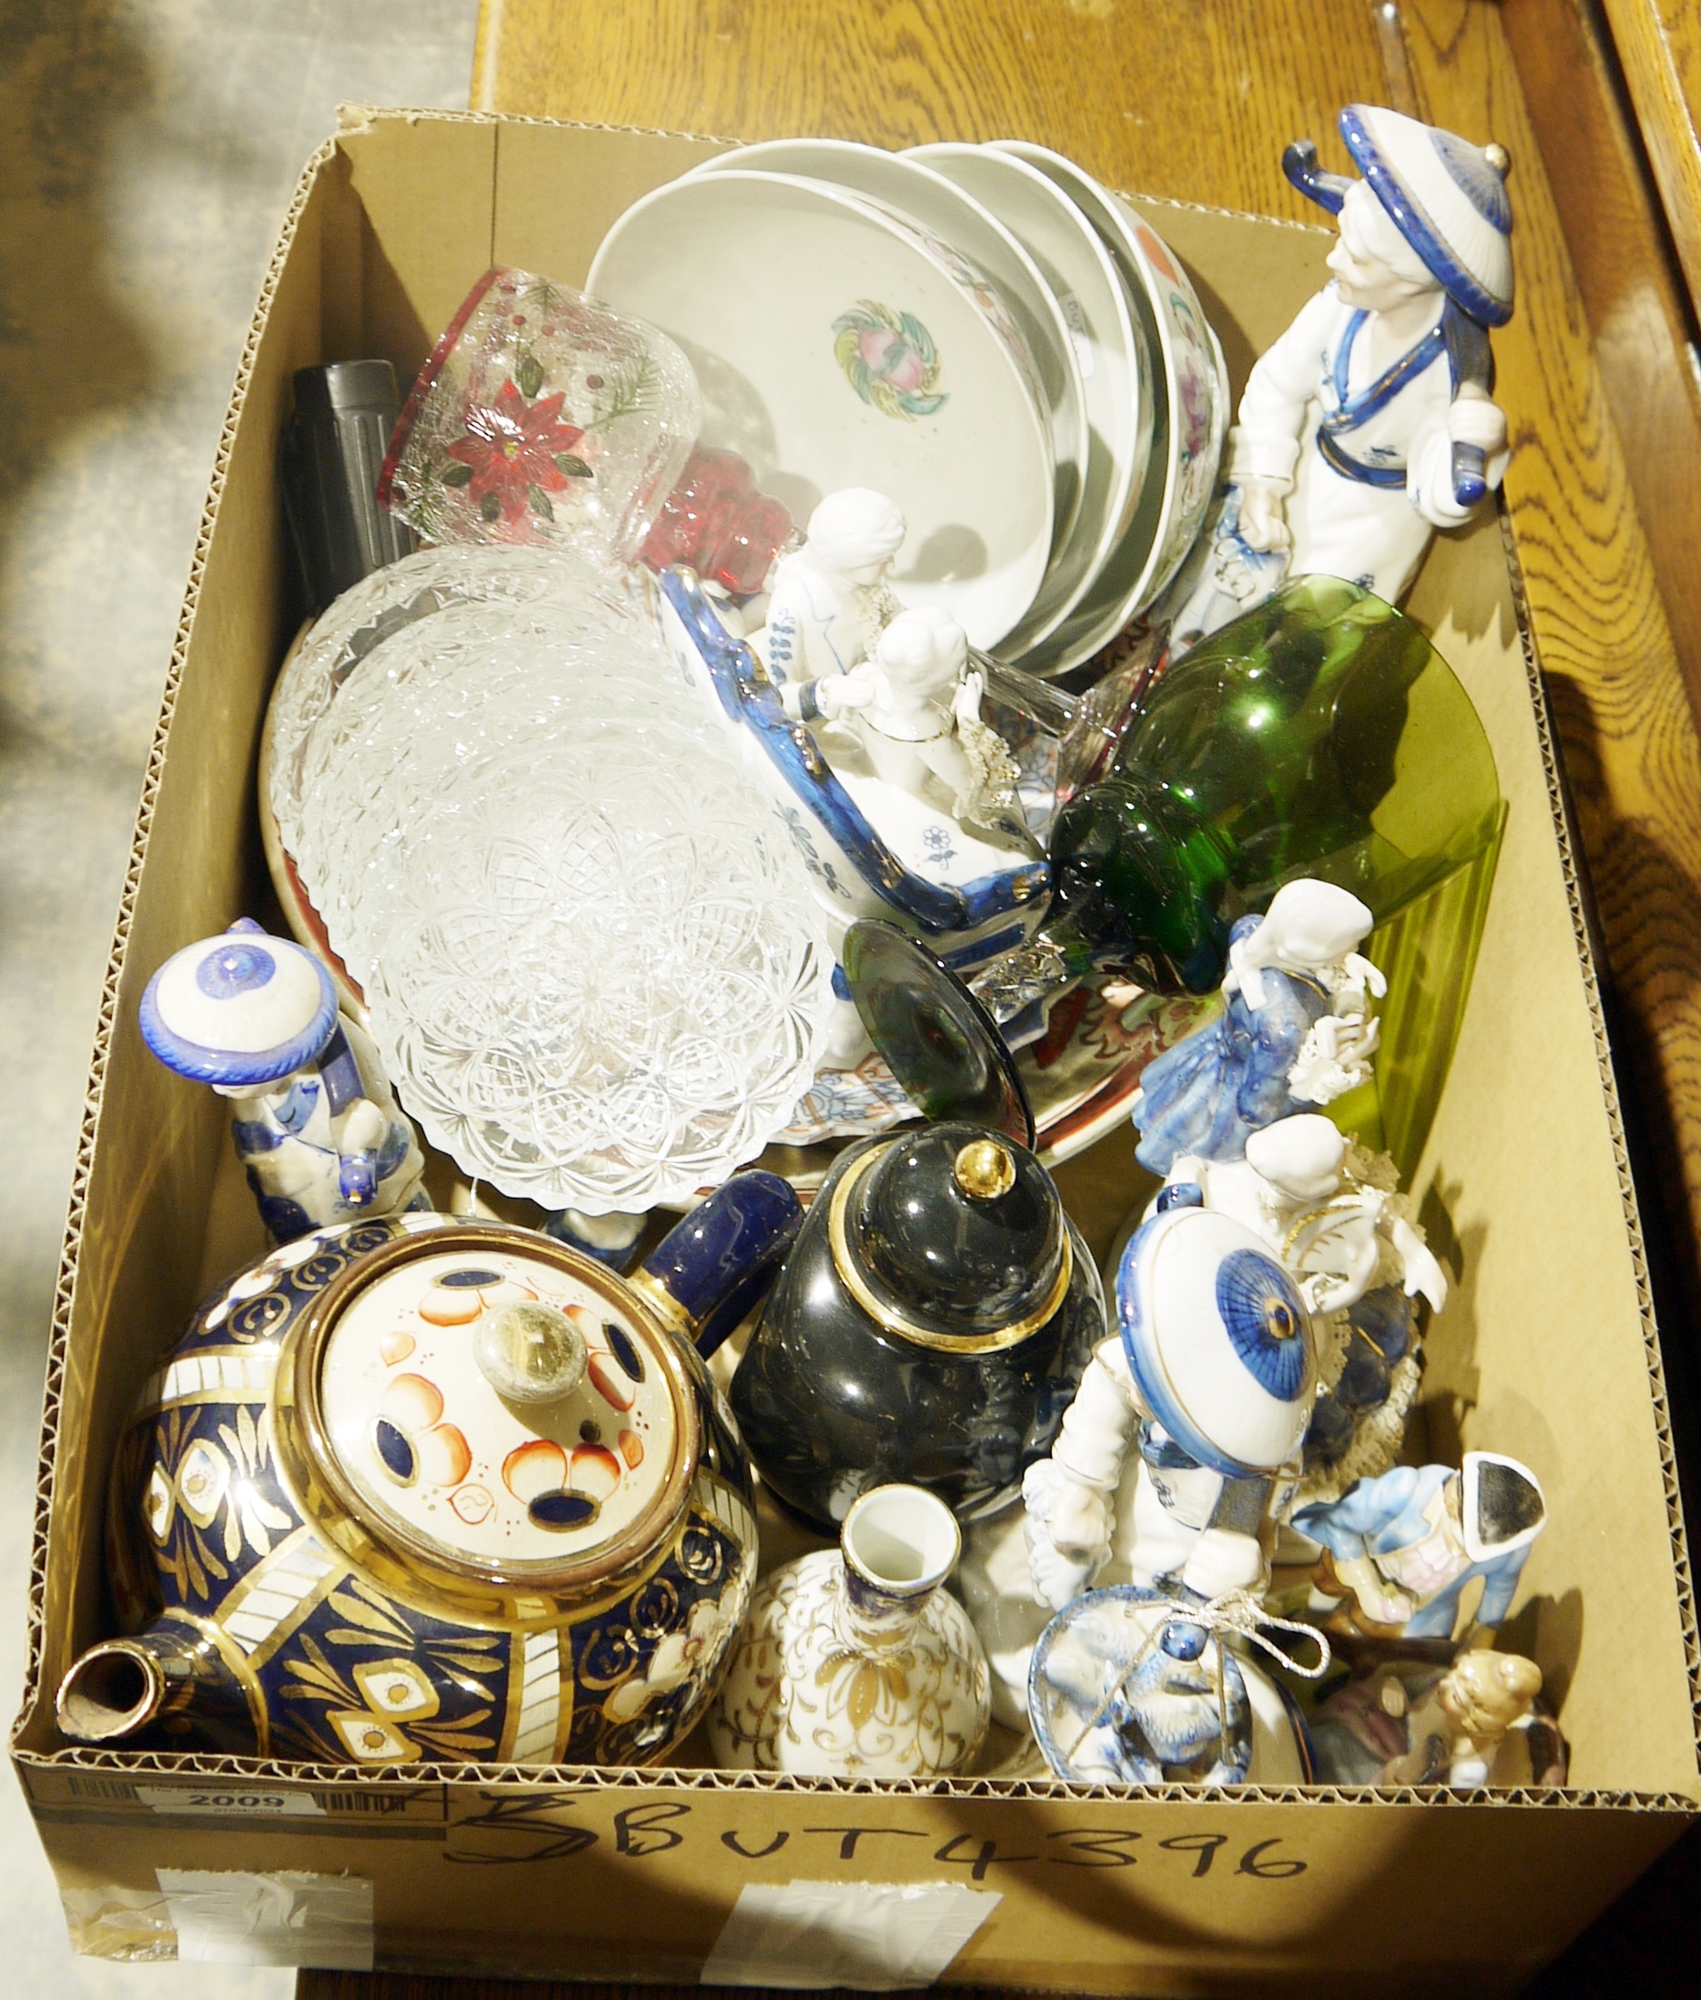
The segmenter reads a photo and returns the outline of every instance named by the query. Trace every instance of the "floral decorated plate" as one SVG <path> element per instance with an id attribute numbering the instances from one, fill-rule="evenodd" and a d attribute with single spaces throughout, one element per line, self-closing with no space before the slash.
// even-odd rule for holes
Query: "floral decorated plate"
<path id="1" fill-rule="evenodd" d="M 910 224 L 844 189 L 771 174 L 726 169 L 666 184 L 625 211 L 598 249 L 587 287 L 606 302 L 658 325 L 681 345 L 696 370 L 703 400 L 702 444 L 739 451 L 761 487 L 804 519 L 824 493 L 852 485 L 888 492 L 907 516 L 903 594 L 911 604 L 938 603 L 959 619 L 974 644 L 990 648 L 1023 618 L 1043 582 L 1051 553 L 1055 509 L 1053 447 L 1027 384 L 1035 366 L 999 295 Z"/>
<path id="2" fill-rule="evenodd" d="M 1126 1113 L 1144 1068 L 1157 1055 L 1196 1028 L 1217 1005 L 1215 998 L 1163 997 L 1105 976 L 1083 982 L 1054 1006 L 1046 1035 L 1018 1052 L 1018 1066 L 1033 1107 L 1041 1156 L 1050 1166 L 1084 1149 Z M 827 1141 L 868 1137 L 917 1114 L 877 1054 L 849 1070 L 822 1069 L 799 1105 L 792 1125 L 775 1139 L 780 1147 L 815 1147 Z"/>
<path id="3" fill-rule="evenodd" d="M 1154 389 L 1162 382 L 1164 432 L 1161 451 L 1154 445 L 1152 479 L 1164 465 L 1163 498 L 1151 544 L 1131 576 L 1128 560 L 1118 561 L 1106 577 L 1107 590 L 1096 590 L 1081 609 L 1084 629 L 1093 615 L 1115 619 L 1111 632 L 1153 600 L 1174 572 L 1196 534 L 1210 496 L 1226 426 L 1226 412 L 1219 409 L 1221 381 L 1207 323 L 1182 268 L 1149 225 L 1073 163 L 1046 148 L 1019 141 L 999 141 L 995 148 L 1030 163 L 1068 194 L 1099 233 L 1130 289 L 1152 357 Z M 1085 628 L 1072 643 L 1086 645 Z"/>
<path id="4" fill-rule="evenodd" d="M 1145 477 L 1152 440 L 1153 406 L 1141 380 L 1134 316 L 1125 287 L 1100 236 L 1062 189 L 1025 160 L 989 147 L 958 142 L 917 147 L 905 156 L 947 177 L 993 213 L 1027 249 L 1062 309 L 1083 377 L 1090 430 L 1085 494 L 1074 532 L 1054 560 L 1043 590 L 1026 620 L 1000 645 L 1000 656 L 1016 661 L 1057 628 L 1084 598 L 1132 525 Z"/>
<path id="5" fill-rule="evenodd" d="M 1076 528 L 1083 497 L 1089 447 L 1084 371 L 1062 307 L 1019 233 L 971 193 L 916 158 L 846 141 L 808 138 L 770 141 L 717 156 L 692 171 L 697 176 L 749 169 L 838 186 L 876 203 L 918 227 L 944 261 L 960 263 L 981 286 L 986 280 L 1015 323 L 1036 370 L 1035 395 L 1051 435 L 1056 481 L 1054 560 L 1067 548 Z M 911 579 L 900 573 L 893 579 L 902 592 Z"/>

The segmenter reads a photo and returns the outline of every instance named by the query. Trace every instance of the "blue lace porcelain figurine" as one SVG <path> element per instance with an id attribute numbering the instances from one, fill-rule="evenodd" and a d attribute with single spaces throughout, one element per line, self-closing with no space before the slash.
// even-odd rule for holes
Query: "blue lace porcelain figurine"
<path id="1" fill-rule="evenodd" d="M 1223 1162 L 1242 1158 L 1249 1134 L 1313 1105 L 1327 1103 L 1364 1080 L 1377 1038 L 1368 998 L 1385 992 L 1385 980 L 1355 949 L 1372 929 L 1371 911 L 1348 891 L 1306 878 L 1280 888 L 1263 917 L 1241 917 L 1232 928 L 1223 1014 L 1158 1057 L 1143 1073 L 1132 1116 L 1142 1135 L 1136 1157 L 1152 1172 L 1166 1176 L 1180 1156 Z"/>
<path id="2" fill-rule="evenodd" d="M 1229 1786 L 1247 1781 L 1254 1743 L 1246 1680 L 1238 1658 L 1219 1638 L 1188 1618 L 1167 1616 L 1174 1607 L 1152 1592 L 1123 1588 L 1091 1593 L 1071 1604 L 1048 1628 L 1034 1650 L 1030 1679 L 1030 1712 L 1041 1751 L 1055 1774 L 1076 1781 L 1121 1784 L 1159 1784 L 1170 1780 Z"/>
<path id="3" fill-rule="evenodd" d="M 184 947 L 154 973 L 140 1003 L 140 1027 L 148 1047 L 168 1067 L 234 1101 L 232 1135 L 264 1221 L 278 1243 L 294 1241 L 315 1227 L 431 1207 L 420 1183 L 425 1161 L 411 1123 L 399 1112 L 373 1042 L 355 1022 L 339 1012 L 329 973 L 310 953 L 244 917 L 223 934 Z"/>

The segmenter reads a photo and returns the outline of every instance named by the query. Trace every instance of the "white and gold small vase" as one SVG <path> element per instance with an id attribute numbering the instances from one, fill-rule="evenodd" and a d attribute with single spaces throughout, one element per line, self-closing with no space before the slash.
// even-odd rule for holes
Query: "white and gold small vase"
<path id="1" fill-rule="evenodd" d="M 941 1501 L 919 1487 L 893 1484 L 874 1489 L 855 1502 L 843 1524 L 840 1549 L 815 1552 L 776 1571 L 759 1587 L 725 1682 L 707 1720 L 712 1753 L 722 1767 L 784 1771 L 804 1775 L 894 1778 L 948 1774 L 966 1769 L 983 1742 L 990 1715 L 990 1675 L 983 1650 L 965 1611 L 941 1586 L 956 1563 L 962 1541 L 955 1517 Z"/>

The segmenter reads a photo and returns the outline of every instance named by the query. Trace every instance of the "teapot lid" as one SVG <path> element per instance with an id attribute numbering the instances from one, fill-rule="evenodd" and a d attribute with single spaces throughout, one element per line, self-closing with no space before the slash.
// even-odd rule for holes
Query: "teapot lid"
<path id="1" fill-rule="evenodd" d="M 946 1351 L 977 1352 L 1011 1346 L 1051 1320 L 1064 1302 L 1072 1270 L 1072 1250 L 1059 1196 L 1043 1166 L 1028 1149 L 984 1126 L 948 1121 L 913 1129 L 874 1145 L 848 1168 L 832 1197 L 830 1240 L 836 1267 L 857 1301 L 888 1331 Z"/>
<path id="2" fill-rule="evenodd" d="M 312 1470 L 352 1522 L 411 1569 L 458 1584 L 524 1582 L 536 1588 L 582 1588 L 635 1562 L 661 1539 L 682 1505 L 699 1450 L 700 1424 L 675 1342 L 603 1267 L 527 1230 L 470 1222 L 398 1239 L 348 1268 L 303 1322 L 284 1411 L 286 1429 L 298 1418 Z"/>
<path id="3" fill-rule="evenodd" d="M 1036 1138 L 1032 1112 L 1012 1054 L 992 1018 L 956 974 L 909 934 L 882 920 L 861 920 L 848 927 L 840 955 L 851 995 L 871 1040 L 910 1099 L 931 1119 L 964 1119 L 996 1129 L 1031 1149 Z"/>

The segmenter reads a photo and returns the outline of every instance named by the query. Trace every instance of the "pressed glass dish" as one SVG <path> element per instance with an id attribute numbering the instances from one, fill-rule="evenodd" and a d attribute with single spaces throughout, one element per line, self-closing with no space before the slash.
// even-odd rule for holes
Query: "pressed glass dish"
<path id="1" fill-rule="evenodd" d="M 833 958 L 789 838 L 725 741 L 704 723 L 660 650 L 641 597 L 562 553 L 450 547 L 410 557 L 350 592 L 316 625 L 280 680 L 269 721 L 269 797 L 282 849 L 369 1009 L 371 1028 L 405 1104 L 465 1172 L 513 1195 L 596 1213 L 684 1200 L 753 1157 L 786 1122 L 814 1075 Z"/>

